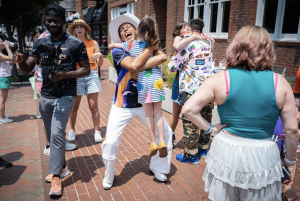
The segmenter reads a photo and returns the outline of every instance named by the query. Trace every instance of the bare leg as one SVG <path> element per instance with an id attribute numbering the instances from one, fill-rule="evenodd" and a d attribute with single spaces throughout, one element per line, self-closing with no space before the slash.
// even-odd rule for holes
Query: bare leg
<path id="1" fill-rule="evenodd" d="M 75 125 L 77 117 L 77 113 L 79 108 L 82 96 L 76 96 L 76 98 L 74 106 L 69 118 L 69 121 L 71 129 L 75 131 Z M 68 137 L 68 133 L 67 131 L 67 136 L 65 137 Z"/>
<path id="2" fill-rule="evenodd" d="M 164 121 L 162 115 L 162 102 L 160 101 L 161 102 L 157 102 L 153 103 L 154 108 L 153 112 L 154 110 L 154 115 L 155 119 L 158 132 L 159 136 L 159 143 L 164 142 Z"/>
<path id="3" fill-rule="evenodd" d="M 8 95 L 8 91 L 10 90 L 6 89 L 1 89 L 0 92 L 0 118 L 5 118 L 5 103 L 7 99 Z"/>
<path id="4" fill-rule="evenodd" d="M 89 106 L 92 116 L 92 118 L 94 126 L 95 132 L 98 131 L 99 131 L 100 121 L 100 114 L 98 108 L 98 91 L 97 93 L 89 94 L 87 94 L 87 97 Z"/>
<path id="5" fill-rule="evenodd" d="M 144 110 L 145 110 L 147 126 L 149 134 L 151 144 L 155 144 L 156 143 L 155 140 L 155 129 L 154 118 L 153 107 L 153 103 L 144 103 L 143 106 Z"/>
<path id="6" fill-rule="evenodd" d="M 37 116 L 40 115 L 39 108 L 39 99 L 35 99 L 36 110 L 36 114 Z"/>
<path id="7" fill-rule="evenodd" d="M 173 111 L 170 122 L 170 126 L 173 132 L 174 132 L 177 126 L 179 120 L 179 116 L 181 112 L 182 106 L 181 107 L 178 103 L 174 102 L 173 103 Z"/>

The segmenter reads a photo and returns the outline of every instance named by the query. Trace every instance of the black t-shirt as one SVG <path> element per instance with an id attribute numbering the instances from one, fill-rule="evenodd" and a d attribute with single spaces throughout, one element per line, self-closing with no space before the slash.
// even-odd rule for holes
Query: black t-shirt
<path id="1" fill-rule="evenodd" d="M 65 33 L 58 41 L 54 40 L 50 35 L 40 39 L 35 42 L 33 46 L 33 50 L 36 49 L 39 45 L 43 45 L 48 44 L 54 42 L 60 42 L 61 44 L 62 54 L 61 52 L 60 57 L 61 63 L 56 66 L 56 70 L 67 71 L 76 71 L 76 63 L 82 61 L 88 60 L 88 58 L 85 44 L 80 40 L 73 36 L 67 33 Z M 52 99 L 57 98 L 57 93 L 54 86 L 53 82 L 49 78 L 50 73 L 47 67 L 42 65 L 42 71 L 43 83 L 40 95 L 46 98 Z M 57 84 L 62 96 L 76 96 L 76 89 L 77 85 L 76 78 L 67 78 L 69 79 L 64 79 L 56 83 Z M 31 53 L 30 56 L 35 58 L 37 57 Z"/>

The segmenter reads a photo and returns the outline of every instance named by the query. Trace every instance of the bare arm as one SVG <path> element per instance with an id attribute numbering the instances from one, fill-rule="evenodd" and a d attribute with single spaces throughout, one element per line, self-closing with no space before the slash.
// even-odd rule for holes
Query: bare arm
<path id="1" fill-rule="evenodd" d="M 212 36 L 208 34 L 203 34 L 211 41 L 212 45 L 212 50 L 214 47 L 215 41 L 213 37 Z"/>
<path id="2" fill-rule="evenodd" d="M 148 59 L 152 52 L 157 50 L 157 47 L 148 47 L 140 54 L 133 59 L 133 58 L 128 56 L 121 61 L 120 64 L 123 67 L 132 72 L 136 72 L 139 68 L 143 66 Z"/>
<path id="3" fill-rule="evenodd" d="M 1 54 L 0 55 L 0 60 L 3 61 L 12 61 L 13 54 L 12 53 L 9 47 L 9 43 L 5 41 L 4 44 L 5 47 L 8 54 L 8 56 Z"/>
<path id="4" fill-rule="evenodd" d="M 92 55 L 91 55 L 89 59 L 96 62 L 97 65 L 100 66 L 103 64 L 103 56 L 101 52 L 100 53 L 100 48 L 98 43 L 95 41 L 94 44 L 95 49 L 95 53 Z"/>
<path id="5" fill-rule="evenodd" d="M 139 67 L 139 71 L 142 71 L 147 69 L 156 67 L 166 61 L 167 61 L 167 55 L 160 51 L 156 51 L 154 54 L 154 56 L 146 61 L 146 62 L 140 69 Z"/>
<path id="6" fill-rule="evenodd" d="M 184 39 L 180 39 L 182 38 L 178 36 L 175 37 L 173 44 L 173 48 L 178 51 L 182 49 L 191 42 L 195 40 L 202 40 L 206 39 L 206 36 L 203 36 L 198 34 L 194 34 Z"/>
<path id="7" fill-rule="evenodd" d="M 14 56 L 13 54 L 13 60 L 17 63 L 19 63 L 19 66 L 21 70 L 24 74 L 29 74 L 35 66 L 36 65 L 35 60 L 35 58 L 30 56 L 28 58 L 26 62 L 25 60 L 25 56 L 22 54 L 18 52 L 15 52 Z"/>
<path id="8" fill-rule="evenodd" d="M 109 49 L 118 48 L 123 49 L 122 44 L 120 43 L 111 43 L 113 44 L 109 44 L 108 47 Z"/>

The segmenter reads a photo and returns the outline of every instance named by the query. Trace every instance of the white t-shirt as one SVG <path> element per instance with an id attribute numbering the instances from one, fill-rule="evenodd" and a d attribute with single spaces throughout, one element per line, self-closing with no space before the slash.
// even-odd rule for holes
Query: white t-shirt
<path id="1" fill-rule="evenodd" d="M 0 70 L 0 77 L 7 77 L 11 76 L 10 61 L 2 61 L 0 60 L 1 65 Z M 4 55 L 3 54 L 1 51 L 0 54 Z"/>

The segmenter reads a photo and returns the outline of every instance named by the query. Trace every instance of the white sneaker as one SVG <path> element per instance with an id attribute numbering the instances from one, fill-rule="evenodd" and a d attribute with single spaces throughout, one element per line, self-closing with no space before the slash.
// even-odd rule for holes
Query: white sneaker
<path id="1" fill-rule="evenodd" d="M 5 117 L 6 119 L 10 119 L 10 116 L 5 114 Z"/>
<path id="2" fill-rule="evenodd" d="M 159 172 L 149 169 L 150 174 L 155 176 L 156 179 L 161 182 L 165 182 L 163 183 L 167 182 L 168 179 L 167 178 L 165 174 Z"/>
<path id="3" fill-rule="evenodd" d="M 69 132 L 68 141 L 71 141 L 69 142 L 75 141 L 75 131 L 74 130 L 70 130 Z"/>
<path id="4" fill-rule="evenodd" d="M 47 149 L 45 145 L 44 154 L 45 155 L 50 156 L 50 147 L 48 148 Z"/>
<path id="5" fill-rule="evenodd" d="M 41 119 L 42 118 L 41 115 L 36 115 L 36 119 Z"/>
<path id="6" fill-rule="evenodd" d="M 96 131 L 94 135 L 95 142 L 102 142 L 102 138 L 101 133 L 100 131 Z"/>
<path id="7" fill-rule="evenodd" d="M 78 147 L 74 144 L 67 142 L 66 143 L 66 148 L 64 149 L 69 150 L 73 150 L 77 148 Z"/>
<path id="8" fill-rule="evenodd" d="M 110 190 L 111 189 L 113 184 L 110 184 L 106 182 L 105 177 L 103 180 L 103 186 L 104 190 Z"/>
<path id="9" fill-rule="evenodd" d="M 11 123 L 14 121 L 12 119 L 4 118 L 5 119 L 0 119 L 0 124 L 4 124 Z"/>

